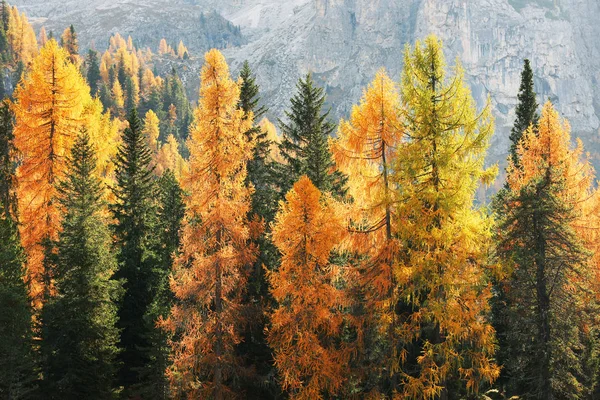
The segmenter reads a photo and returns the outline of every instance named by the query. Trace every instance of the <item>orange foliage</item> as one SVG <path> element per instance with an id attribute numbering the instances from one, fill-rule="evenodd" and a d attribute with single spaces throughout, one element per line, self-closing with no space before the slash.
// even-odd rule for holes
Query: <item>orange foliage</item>
<path id="1" fill-rule="evenodd" d="M 252 148 L 243 134 L 252 127 L 252 121 L 244 118 L 244 112 L 237 109 L 240 87 L 229 77 L 229 69 L 222 54 L 215 49 L 205 54 L 205 64 L 201 72 L 201 84 L 199 105 L 195 112 L 195 119 L 188 143 L 190 154 L 190 171 L 182 180 L 182 187 L 188 194 L 185 200 L 186 214 L 183 226 L 181 254 L 176 263 L 171 286 L 177 301 L 168 320 L 164 322 L 166 328 L 178 333 L 173 347 L 173 364 L 168 373 L 174 394 L 178 396 L 185 394 L 189 398 L 213 398 L 235 397 L 226 385 L 235 373 L 237 364 L 235 346 L 240 340 L 240 328 L 243 322 L 241 312 L 241 298 L 247 278 L 247 267 L 255 261 L 256 251 L 249 243 L 250 235 L 247 218 L 250 207 L 251 190 L 245 186 L 246 162 L 251 158 Z"/>
<path id="2" fill-rule="evenodd" d="M 348 351 L 338 344 L 343 321 L 342 309 L 347 303 L 344 291 L 336 287 L 335 281 L 338 276 L 337 268 L 329 262 L 332 250 L 343 236 L 345 228 L 329 197 L 323 196 L 307 177 L 303 175 L 286 196 L 286 202 L 282 204 L 273 228 L 273 241 L 283 256 L 278 270 L 268 273 L 272 295 L 279 305 L 271 316 L 271 327 L 268 332 L 268 340 L 275 353 L 275 363 L 281 377 L 283 388 L 289 392 L 291 398 L 308 400 L 328 398 L 327 394 L 335 394 L 347 377 Z"/>
<path id="3" fill-rule="evenodd" d="M 43 293 L 43 282 L 45 275 L 42 241 L 46 239 L 57 240 L 59 225 L 59 215 L 55 184 L 63 176 L 66 166 L 66 157 L 75 138 L 85 120 L 84 113 L 86 107 L 91 101 L 89 90 L 78 70 L 69 60 L 69 54 L 59 46 L 55 40 L 49 40 L 32 63 L 31 69 L 16 90 L 14 109 L 16 118 L 15 135 L 15 145 L 19 152 L 20 164 L 17 170 L 17 189 L 21 239 L 27 254 L 31 296 L 37 301 Z"/>

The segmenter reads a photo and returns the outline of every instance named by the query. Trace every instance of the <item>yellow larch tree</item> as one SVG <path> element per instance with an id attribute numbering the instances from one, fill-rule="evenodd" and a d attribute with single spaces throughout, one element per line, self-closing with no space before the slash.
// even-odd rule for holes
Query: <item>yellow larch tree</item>
<path id="1" fill-rule="evenodd" d="M 269 151 L 270 159 L 278 163 L 284 163 L 284 160 L 279 149 L 279 145 L 281 142 L 281 137 L 278 135 L 276 126 L 267 118 L 265 117 L 259 122 L 258 126 L 261 130 L 267 134 L 267 139 L 270 143 Z"/>
<path id="2" fill-rule="evenodd" d="M 160 145 L 158 140 L 159 138 L 160 130 L 159 126 L 160 122 L 156 114 L 153 110 L 148 110 L 144 118 L 144 124 L 143 133 L 146 138 L 148 145 L 150 149 L 154 154 L 158 153 Z"/>
<path id="3" fill-rule="evenodd" d="M 78 70 L 69 60 L 69 54 L 59 46 L 55 40 L 49 40 L 32 62 L 30 70 L 16 90 L 14 108 L 16 120 L 15 131 L 15 145 L 19 153 L 19 166 L 17 170 L 17 191 L 20 220 L 20 236 L 26 252 L 31 296 L 39 304 L 45 289 L 44 283 L 49 277 L 44 265 L 44 240 L 54 241 L 58 239 L 59 217 L 55 183 L 64 176 L 66 165 L 66 158 L 72 144 L 85 120 L 84 113 L 86 107 L 91 101 L 89 90 Z"/>
<path id="4" fill-rule="evenodd" d="M 393 397 L 419 399 L 448 399 L 448 385 L 476 394 L 483 385 L 493 382 L 499 376 L 499 368 L 494 364 L 495 340 L 494 330 L 486 316 L 489 312 L 490 286 L 486 276 L 495 272 L 488 264 L 491 236 L 491 224 L 485 213 L 474 206 L 474 196 L 479 185 L 492 183 L 498 168 L 484 169 L 484 158 L 494 128 L 489 104 L 479 112 L 470 91 L 464 82 L 464 74 L 459 63 L 453 68 L 453 76 L 447 76 L 441 41 L 432 35 L 423 42 L 417 42 L 413 51 L 407 47 L 401 84 L 402 108 L 406 138 L 395 161 L 392 176 L 398 191 L 394 216 L 401 248 L 393 269 L 402 302 L 396 306 L 397 332 L 401 349 L 400 355 L 402 372 Z"/>
<path id="5" fill-rule="evenodd" d="M 162 38 L 160 41 L 158 50 L 158 54 L 161 55 L 168 54 L 169 52 L 169 47 L 167 43 L 165 38 Z"/>
<path id="6" fill-rule="evenodd" d="M 79 67 L 81 63 L 81 59 L 79 55 L 79 47 L 77 35 L 74 26 L 70 24 L 70 27 L 67 27 L 63 32 L 61 38 L 61 44 L 65 50 L 69 53 L 71 62 Z"/>
<path id="7" fill-rule="evenodd" d="M 43 47 L 48 40 L 48 38 L 46 30 L 44 26 L 42 26 L 39 33 L 38 39 L 38 43 L 40 47 Z"/>
<path id="8" fill-rule="evenodd" d="M 247 216 L 250 206 L 251 189 L 245 185 L 246 164 L 252 155 L 252 147 L 243 134 L 252 127 L 252 120 L 244 117 L 244 113 L 237 108 L 240 91 L 239 85 L 230 78 L 229 69 L 223 55 L 218 50 L 211 50 L 205 56 L 205 63 L 201 72 L 200 100 L 187 144 L 190 152 L 190 169 L 182 180 L 182 187 L 186 193 L 186 213 L 183 224 L 181 254 L 176 263 L 171 287 L 177 301 L 164 325 L 175 334 L 172 344 L 173 364 L 168 372 L 174 396 L 193 398 L 214 398 L 219 400 L 235 397 L 234 391 L 230 388 L 239 366 L 235 349 L 240 340 L 240 330 L 243 325 L 241 298 L 247 279 L 247 269 L 256 259 L 256 250 L 249 244 L 250 234 Z"/>
<path id="9" fill-rule="evenodd" d="M 124 95 L 123 90 L 120 83 L 116 78 L 112 88 L 113 101 L 114 99 L 115 104 L 118 109 L 122 109 L 124 105 Z"/>
<path id="10" fill-rule="evenodd" d="M 14 6 L 10 9 L 9 18 L 9 26 L 7 35 L 11 49 L 14 53 L 15 61 L 19 62 L 20 61 L 27 65 L 29 64 L 38 52 L 37 42 L 35 32 L 29 22 L 25 14 L 20 12 L 16 6 Z"/>
<path id="11" fill-rule="evenodd" d="M 374 340 L 384 344 L 385 356 L 379 358 L 380 364 L 376 367 L 371 364 L 369 372 L 379 374 L 385 369 L 393 387 L 398 381 L 399 367 L 399 349 L 394 345 L 398 342 L 396 332 L 398 323 L 395 310 L 401 294 L 393 272 L 393 264 L 398 255 L 399 247 L 397 227 L 398 222 L 394 214 L 397 192 L 391 178 L 396 157 L 403 138 L 404 127 L 400 112 L 400 98 L 398 89 L 384 70 L 380 70 L 371 84 L 365 92 L 359 105 L 354 106 L 349 121 L 342 120 L 339 127 L 338 138 L 330 143 L 337 167 L 348 176 L 349 193 L 353 200 L 348 228 L 351 233 L 348 249 L 353 251 L 359 260 L 360 277 L 355 280 L 364 299 L 367 313 L 359 324 L 362 334 L 358 336 L 364 343 L 358 345 L 364 357 L 370 357 L 367 353 L 373 349 L 368 343 Z"/>
<path id="12" fill-rule="evenodd" d="M 348 306 L 346 292 L 338 287 L 340 279 L 340 268 L 330 263 L 333 248 L 344 238 L 345 227 L 343 219 L 337 211 L 332 198 L 321 194 L 307 176 L 302 176 L 288 193 L 276 217 L 273 228 L 273 241 L 281 253 L 281 263 L 278 269 L 268 273 L 271 294 L 278 304 L 270 317 L 270 326 L 268 330 L 268 341 L 274 352 L 275 365 L 279 373 L 283 389 L 289 393 L 291 399 L 325 399 L 336 394 L 349 376 L 348 361 L 350 352 L 340 339 L 344 320 L 343 309 Z"/>
<path id="13" fill-rule="evenodd" d="M 156 164 L 155 171 L 158 175 L 161 175 L 168 170 L 172 171 L 176 179 L 179 180 L 187 173 L 189 167 L 187 162 L 180 154 L 179 149 L 179 145 L 174 135 L 170 134 L 167 138 L 165 143 L 161 147 L 156 157 L 155 166 Z"/>
<path id="14" fill-rule="evenodd" d="M 189 57 L 188 50 L 181 40 L 178 46 L 177 52 L 177 56 L 181 59 L 183 59 L 186 57 L 186 53 Z"/>

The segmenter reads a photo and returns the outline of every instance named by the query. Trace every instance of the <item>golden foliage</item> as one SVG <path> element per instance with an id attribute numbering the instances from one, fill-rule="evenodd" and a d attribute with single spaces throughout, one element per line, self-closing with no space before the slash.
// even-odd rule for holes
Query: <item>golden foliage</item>
<path id="1" fill-rule="evenodd" d="M 331 264 L 329 260 L 333 248 L 343 237 L 345 229 L 343 222 L 332 205 L 333 200 L 321 194 L 308 177 L 303 176 L 288 193 L 273 226 L 273 241 L 283 256 L 278 270 L 268 273 L 272 295 L 279 305 L 271 316 L 271 327 L 268 332 L 268 341 L 275 353 L 275 364 L 279 372 L 284 390 L 288 391 L 291 399 L 324 399 L 337 392 L 348 376 L 348 366 L 349 353 L 346 348 L 338 343 L 343 321 L 342 309 L 347 305 L 346 292 L 336 287 L 338 268 Z"/>
<path id="2" fill-rule="evenodd" d="M 250 206 L 251 189 L 245 186 L 246 162 L 251 158 L 252 148 L 243 134 L 252 127 L 252 120 L 244 118 L 243 111 L 237 109 L 240 87 L 229 77 L 229 69 L 222 54 L 215 49 L 205 54 L 205 63 L 201 72 L 200 100 L 188 141 L 190 156 L 190 171 L 183 177 L 182 186 L 186 193 L 186 214 L 183 228 L 181 254 L 176 263 L 171 286 L 177 301 L 165 326 L 172 331 L 178 332 L 177 341 L 173 343 L 173 364 L 168 373 L 174 393 L 187 394 L 187 398 L 234 397 L 226 386 L 235 372 L 236 364 L 235 346 L 240 340 L 240 327 L 243 322 L 240 301 L 247 277 L 246 267 L 254 261 L 256 250 L 248 243 L 250 238 L 247 217 Z"/>
<path id="3" fill-rule="evenodd" d="M 15 145 L 19 152 L 20 165 L 17 170 L 17 190 L 20 221 L 20 233 L 22 242 L 28 257 L 28 271 L 32 298 L 39 300 L 44 289 L 43 283 L 46 272 L 44 268 L 44 257 L 42 243 L 43 239 L 58 240 L 59 216 L 55 185 L 58 180 L 62 178 L 66 167 L 66 158 L 75 139 L 86 118 L 84 114 L 91 101 L 89 90 L 78 70 L 69 60 L 69 54 L 59 46 L 55 40 L 49 40 L 32 62 L 30 70 L 16 90 L 14 110 L 16 118 L 15 135 Z"/>

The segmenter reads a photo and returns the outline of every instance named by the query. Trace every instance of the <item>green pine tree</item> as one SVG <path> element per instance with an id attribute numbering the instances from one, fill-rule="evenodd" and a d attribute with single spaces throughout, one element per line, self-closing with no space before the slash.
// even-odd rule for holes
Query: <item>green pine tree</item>
<path id="1" fill-rule="evenodd" d="M 159 261 L 154 272 L 155 279 L 152 290 L 155 296 L 145 315 L 146 323 L 150 326 L 155 326 L 159 319 L 166 319 L 171 309 L 173 302 L 173 297 L 169 284 L 169 278 L 174 260 L 179 251 L 181 222 L 183 218 L 185 210 L 183 199 L 183 192 L 172 171 L 166 170 L 158 181 L 158 225 L 157 234 L 159 238 L 157 250 Z M 169 365 L 170 347 L 168 341 L 170 337 L 166 331 L 157 329 L 151 329 L 148 334 L 147 339 L 150 345 L 147 349 L 150 361 L 141 372 L 141 383 L 135 393 L 143 398 L 162 399 L 169 399 L 169 383 L 164 373 Z"/>
<path id="2" fill-rule="evenodd" d="M 142 370 L 146 368 L 151 361 L 148 354 L 150 333 L 155 327 L 147 325 L 145 317 L 154 299 L 153 286 L 155 279 L 155 269 L 159 262 L 155 253 L 156 243 L 156 190 L 153 171 L 150 167 L 152 156 L 142 132 L 142 124 L 135 109 L 129 113 L 129 126 L 124 131 L 115 161 L 117 186 L 113 189 L 116 200 L 110 207 L 116 222 L 113 226 L 118 252 L 119 269 L 117 274 L 118 278 L 123 279 L 125 292 L 119 311 L 119 327 L 121 331 L 121 346 L 123 350 L 121 356 L 122 368 L 119 375 L 120 382 L 127 391 L 140 383 Z"/>
<path id="3" fill-rule="evenodd" d="M 98 52 L 90 49 L 88 53 L 86 61 L 87 69 L 87 76 L 86 74 L 87 81 L 90 87 L 91 93 L 94 96 L 98 94 L 99 90 L 99 83 L 101 80 L 99 63 L 98 56 Z"/>
<path id="4" fill-rule="evenodd" d="M 63 207 L 62 228 L 58 244 L 58 252 L 54 276 L 56 292 L 45 305 L 42 312 L 42 352 L 44 356 L 44 399 L 109 399 L 117 396 L 116 380 L 119 333 L 117 326 L 117 303 L 122 292 L 121 283 L 113 278 L 117 265 L 111 246 L 111 237 L 103 210 L 104 206 L 102 200 L 103 191 L 100 179 L 95 175 L 96 159 L 88 134 L 84 131 L 77 139 L 71 152 L 67 176 L 58 186 L 60 201 Z"/>
<path id="5" fill-rule="evenodd" d="M 274 218 L 278 202 L 278 196 L 274 172 L 274 164 L 270 157 L 270 148 L 272 143 L 267 137 L 267 133 L 256 125 L 246 132 L 247 139 L 254 142 L 254 150 L 252 159 L 247 162 L 247 183 L 254 187 L 249 215 L 249 220 L 263 221 L 264 229 L 260 236 L 253 239 L 259 250 L 259 256 L 254 264 L 249 277 L 247 299 L 250 324 L 245 327 L 244 340 L 240 345 L 239 351 L 252 367 L 253 374 L 248 374 L 244 383 L 244 388 L 248 396 L 262 398 L 268 396 L 268 391 L 274 389 L 263 383 L 269 380 L 264 377 L 274 373 L 272 356 L 266 340 L 265 331 L 267 310 L 272 306 L 272 302 L 265 274 L 265 267 L 270 270 L 275 269 L 278 261 L 277 251 L 270 239 L 270 225 Z M 248 115 L 252 113 L 255 123 L 261 119 L 268 110 L 260 104 L 259 87 L 247 61 L 243 65 L 239 76 L 242 82 L 238 107 Z"/>
<path id="6" fill-rule="evenodd" d="M 174 67 L 171 72 L 166 78 L 163 86 L 162 101 L 163 111 L 165 116 L 169 116 L 169 109 L 171 105 L 175 106 L 177 116 L 174 127 L 169 127 L 168 117 L 160 120 L 164 123 L 161 125 L 161 133 L 165 136 L 161 139 L 165 139 L 171 132 L 180 142 L 186 139 L 189 126 L 193 118 L 192 108 L 186 94 L 184 85 Z"/>
<path id="7" fill-rule="evenodd" d="M 536 125 L 539 118 L 537 114 L 538 104 L 536 100 L 536 94 L 534 90 L 533 73 L 529 60 L 525 58 L 523 70 L 521 76 L 521 82 L 518 95 L 518 103 L 516 109 L 516 119 L 510 134 L 509 138 L 511 142 L 510 153 L 510 158 L 517 167 L 519 164 L 517 147 L 526 129 L 531 125 Z"/>
<path id="8" fill-rule="evenodd" d="M 321 191 L 331 192 L 338 196 L 344 196 L 346 178 L 336 169 L 328 147 L 328 139 L 335 130 L 335 125 L 329 121 L 329 111 L 323 112 L 326 98 L 323 88 L 316 87 L 310 72 L 304 79 L 300 79 L 296 85 L 298 93 L 291 99 L 291 109 L 285 112 L 287 122 L 279 121 L 282 134 L 282 142 L 279 148 L 286 164 L 278 166 L 279 184 L 283 196 L 302 175 L 307 175 L 316 187 Z"/>
<path id="9" fill-rule="evenodd" d="M 25 257 L 21 246 L 15 221 L 16 202 L 11 193 L 14 180 L 14 170 L 15 166 L 11 159 L 13 118 L 7 101 L 5 100 L 0 108 L 0 399 L 20 399 L 28 397 L 34 388 L 35 378 L 35 369 L 33 347 L 32 322 L 32 310 L 24 279 L 25 273 Z"/>

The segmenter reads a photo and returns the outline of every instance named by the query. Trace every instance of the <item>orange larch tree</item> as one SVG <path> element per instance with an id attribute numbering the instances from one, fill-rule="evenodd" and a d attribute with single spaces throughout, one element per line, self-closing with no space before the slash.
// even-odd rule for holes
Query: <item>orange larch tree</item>
<path id="1" fill-rule="evenodd" d="M 240 90 L 239 85 L 231 79 L 224 56 L 218 50 L 212 50 L 205 55 L 205 64 L 201 72 L 200 98 L 188 144 L 190 155 L 190 172 L 182 179 L 182 186 L 186 193 L 186 212 L 182 235 L 181 255 L 176 262 L 171 286 L 177 301 L 164 325 L 175 334 L 172 344 L 173 364 L 168 372 L 174 396 L 193 398 L 211 398 L 220 399 L 236 397 L 231 385 L 239 365 L 234 349 L 240 340 L 240 329 L 243 325 L 241 297 L 247 280 L 248 267 L 254 262 L 256 251 L 249 243 L 250 231 L 247 216 L 250 206 L 251 189 L 245 186 L 246 164 L 252 154 L 252 147 L 243 134 L 252 127 L 252 119 L 244 118 L 244 112 L 237 109 Z"/>
<path id="2" fill-rule="evenodd" d="M 395 309 L 399 293 L 391 267 L 399 248 L 395 226 L 397 222 L 393 215 L 396 191 L 390 177 L 398 148 L 401 144 L 404 129 L 400 115 L 400 100 L 398 88 L 384 70 L 380 70 L 364 94 L 360 104 L 354 107 L 349 121 L 341 121 L 337 138 L 331 145 L 336 163 L 341 171 L 348 175 L 349 192 L 353 200 L 348 228 L 351 233 L 347 248 L 353 251 L 359 260 L 360 276 L 349 281 L 357 285 L 365 303 L 366 314 L 359 325 L 361 331 L 359 347 L 362 353 L 382 353 L 377 367 L 371 365 L 367 374 L 381 374 L 382 369 L 389 371 L 386 375 L 395 381 L 394 376 L 400 371 L 396 368 L 398 355 L 394 347 L 396 326 Z M 383 343 L 383 347 L 368 345 L 372 341 Z"/>
<path id="3" fill-rule="evenodd" d="M 16 90 L 14 109 L 16 120 L 15 133 L 15 145 L 19 153 L 19 166 L 17 170 L 17 190 L 21 239 L 27 254 L 31 297 L 39 301 L 44 291 L 44 279 L 48 278 L 44 265 L 44 240 L 54 241 L 58 239 L 59 217 L 55 183 L 62 178 L 66 167 L 66 159 L 73 142 L 85 120 L 84 112 L 91 99 L 88 87 L 77 69 L 69 60 L 69 54 L 59 46 L 55 40 L 49 40 L 32 62 L 31 68 Z"/>
<path id="4" fill-rule="evenodd" d="M 283 387 L 293 399 L 323 399 L 336 394 L 348 376 L 348 350 L 340 340 L 344 317 L 342 311 L 347 305 L 345 291 L 336 287 L 336 280 L 340 278 L 340 268 L 331 264 L 330 257 L 334 248 L 344 236 L 345 226 L 330 197 L 322 195 L 307 176 L 303 176 L 287 194 L 273 226 L 273 242 L 282 254 L 281 265 L 277 270 L 268 273 L 271 294 L 278 304 L 271 317 L 268 332 L 268 341 L 275 354 L 275 362 Z"/>

